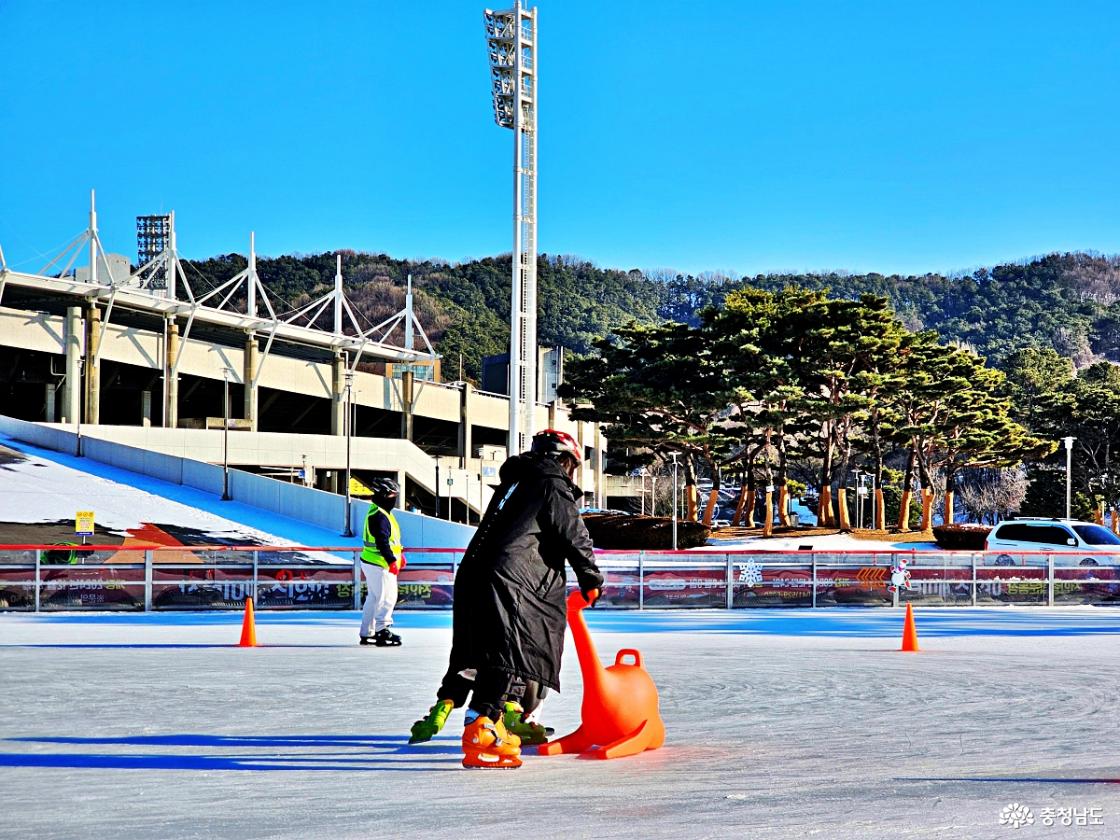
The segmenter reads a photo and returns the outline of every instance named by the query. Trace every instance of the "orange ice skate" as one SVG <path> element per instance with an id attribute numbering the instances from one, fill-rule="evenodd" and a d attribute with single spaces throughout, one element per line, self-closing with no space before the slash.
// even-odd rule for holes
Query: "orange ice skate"
<path id="1" fill-rule="evenodd" d="M 508 769 L 520 767 L 522 763 L 520 756 L 520 739 L 515 735 L 508 733 L 500 716 L 495 722 L 485 716 L 480 716 L 466 726 L 462 738 L 464 756 L 462 764 L 467 768 Z"/>

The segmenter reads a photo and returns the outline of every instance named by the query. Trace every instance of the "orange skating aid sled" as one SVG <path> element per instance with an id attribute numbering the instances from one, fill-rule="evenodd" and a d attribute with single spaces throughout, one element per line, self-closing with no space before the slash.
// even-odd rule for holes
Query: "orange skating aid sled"
<path id="1" fill-rule="evenodd" d="M 570 734 L 538 747 L 539 755 L 556 755 L 566 753 L 582 753 L 585 758 L 609 759 L 632 755 L 663 746 L 665 731 L 660 715 L 657 689 L 652 679 L 642 666 L 640 652 L 632 649 L 619 650 L 614 664 L 606 668 L 602 667 L 581 611 L 589 604 L 578 590 L 569 595 L 567 603 L 567 618 L 574 638 L 584 685 L 580 727 Z M 626 657 L 632 657 L 633 664 L 624 663 Z"/>

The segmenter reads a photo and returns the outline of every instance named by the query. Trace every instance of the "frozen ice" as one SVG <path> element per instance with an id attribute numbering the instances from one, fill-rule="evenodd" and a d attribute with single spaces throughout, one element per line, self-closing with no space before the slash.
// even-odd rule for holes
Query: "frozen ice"
<path id="1" fill-rule="evenodd" d="M 898 653 L 903 613 L 889 609 L 585 612 L 602 659 L 608 664 L 619 647 L 637 647 L 659 688 L 668 740 L 660 750 L 609 762 L 529 755 L 519 771 L 463 770 L 459 763 L 459 712 L 432 743 L 408 746 L 408 726 L 432 704 L 450 642 L 449 612 L 396 612 L 404 647 L 389 649 L 357 646 L 358 613 L 257 612 L 259 649 L 238 649 L 240 615 L 226 613 L 0 614 L 0 791 L 4 804 L 0 837 L 277 838 L 501 837 L 994 838 L 1018 836 L 998 819 L 1003 807 L 1016 802 L 1033 809 L 1033 836 L 1116 836 L 1120 822 L 1116 711 L 1120 614 L 1102 607 L 916 610 L 921 653 Z M 578 724 L 582 684 L 570 639 L 562 674 L 563 691 L 546 701 L 542 717 L 562 735 Z M 1104 826 L 1044 828 L 1044 808 L 1090 814 Z"/>

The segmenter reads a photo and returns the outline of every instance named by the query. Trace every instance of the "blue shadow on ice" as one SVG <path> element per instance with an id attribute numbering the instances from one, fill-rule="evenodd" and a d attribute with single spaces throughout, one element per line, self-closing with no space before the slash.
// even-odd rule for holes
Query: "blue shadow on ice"
<path id="1" fill-rule="evenodd" d="M 172 651 L 195 650 L 211 650 L 222 647 L 242 647 L 236 643 L 225 644 L 186 644 L 179 642 L 169 642 L 165 644 L 150 642 L 139 644 L 133 644 L 129 642 L 111 642 L 107 643 L 77 642 L 70 644 L 59 642 L 52 644 L 31 644 L 3 645 L 7 647 L 42 647 L 83 648 L 83 650 L 115 650 L 115 648 L 128 648 L 128 650 L 168 650 Z M 287 650 L 317 647 L 322 648 L 350 647 L 353 645 L 281 645 L 259 644 L 253 647 L 270 647 L 274 650 Z"/>
<path id="2" fill-rule="evenodd" d="M 444 765 L 448 756 L 453 756 L 455 767 L 462 752 L 457 739 L 444 738 L 422 745 L 409 745 L 405 736 L 365 735 L 312 735 L 277 737 L 235 737 L 198 734 L 176 734 L 163 736 L 140 736 L 113 738 L 25 737 L 4 739 L 9 743 L 57 744 L 92 748 L 111 746 L 154 747 L 187 747 L 215 749 L 246 748 L 257 752 L 242 754 L 72 752 L 68 753 L 0 753 L 0 767 L 48 767 L 116 769 L 283 771 L 351 771 L 416 770 L 409 758 L 430 759 Z M 324 749 L 320 752 L 292 753 L 271 750 Z"/>

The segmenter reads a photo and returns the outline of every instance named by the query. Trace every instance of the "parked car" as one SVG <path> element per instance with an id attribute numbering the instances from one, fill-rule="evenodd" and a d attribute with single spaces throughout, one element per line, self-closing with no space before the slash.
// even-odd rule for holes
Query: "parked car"
<path id="1" fill-rule="evenodd" d="M 1015 519 L 1001 522 L 988 534 L 985 545 L 988 552 L 1001 552 L 995 559 L 995 565 L 1015 565 L 1015 559 L 1008 552 L 1050 552 L 1068 554 L 1110 553 L 1120 555 L 1120 538 L 1103 526 L 1092 523 L 1063 519 Z M 1097 558 L 1085 555 L 1077 565 L 1094 566 L 1104 563 L 1111 565 L 1115 562 L 1112 558 Z M 1042 558 L 1038 558 L 1038 565 L 1045 562 Z"/>

